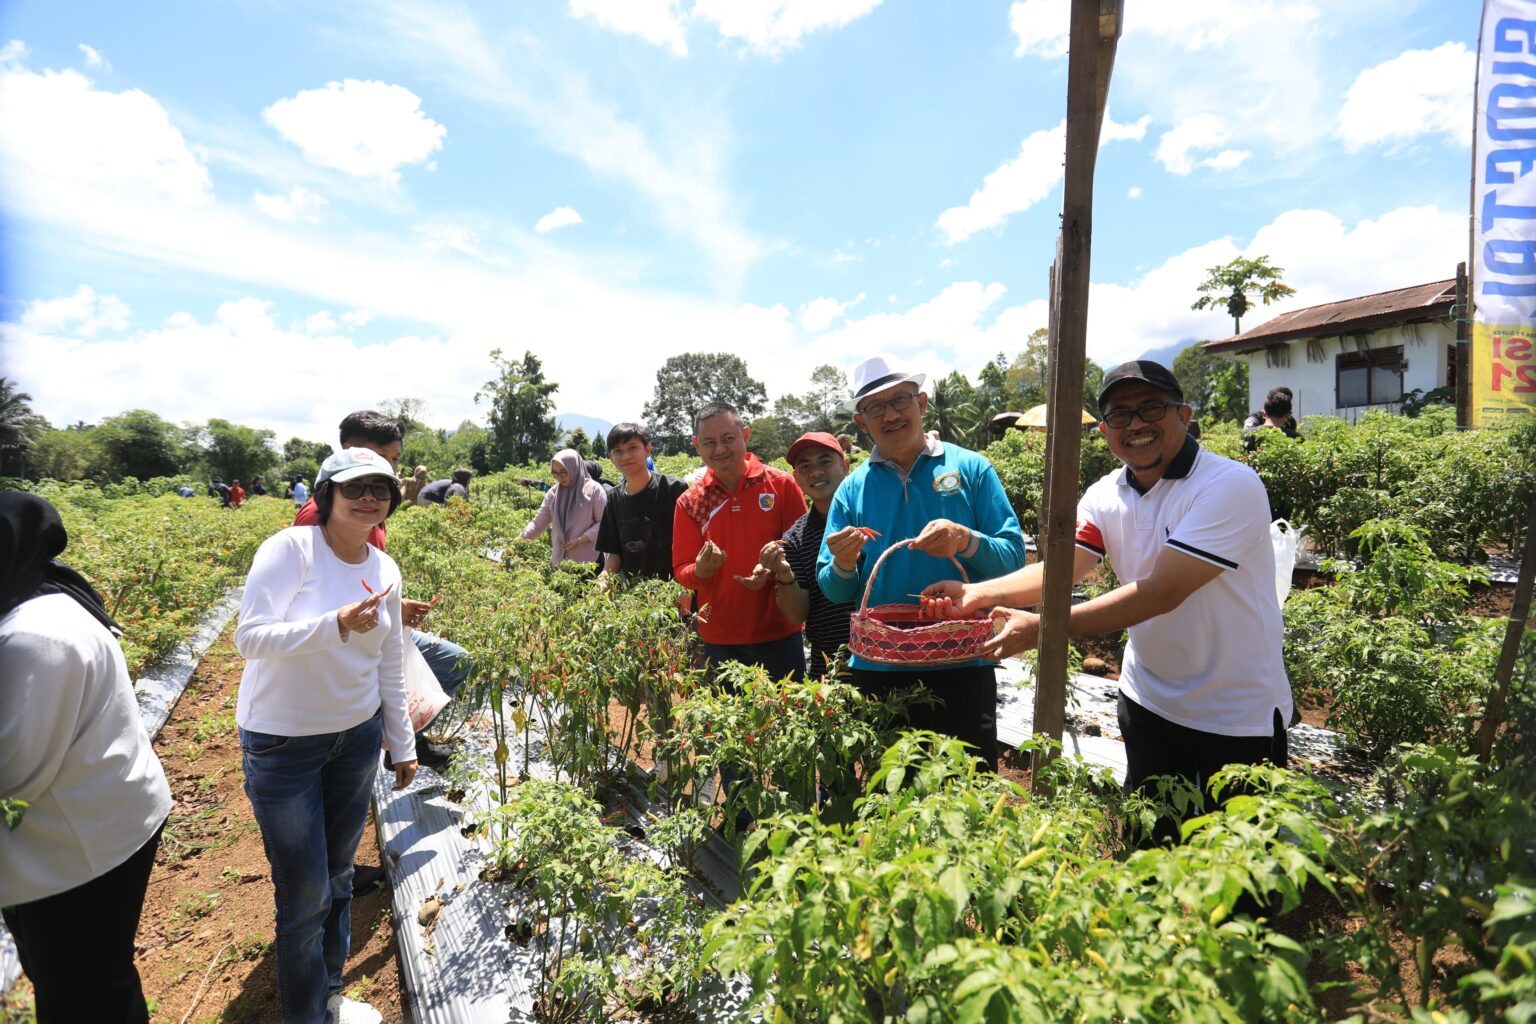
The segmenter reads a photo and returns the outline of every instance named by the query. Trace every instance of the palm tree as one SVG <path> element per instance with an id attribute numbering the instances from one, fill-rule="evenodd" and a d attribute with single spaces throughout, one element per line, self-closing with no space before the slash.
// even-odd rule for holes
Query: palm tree
<path id="1" fill-rule="evenodd" d="M 1267 255 L 1250 259 L 1240 257 L 1224 265 L 1209 268 L 1207 280 L 1198 287 L 1201 297 L 1191 305 L 1193 310 L 1201 310 L 1223 305 L 1234 319 L 1234 335 L 1241 333 L 1240 321 L 1251 306 L 1247 293 L 1255 291 L 1265 305 L 1294 294 L 1296 290 L 1280 281 L 1284 269 L 1270 265 Z"/>
<path id="2" fill-rule="evenodd" d="M 948 376 L 935 381 L 932 387 L 927 412 L 928 428 L 937 430 L 942 440 L 954 442 L 968 439 L 977 419 L 977 410 L 973 399 L 974 390 L 964 376 L 955 371 Z"/>
<path id="3" fill-rule="evenodd" d="M 24 453 L 30 448 L 33 438 L 40 426 L 39 419 L 30 407 L 31 395 L 17 390 L 14 382 L 0 375 L 0 474 L 4 473 L 9 454 L 14 451 L 21 454 L 24 468 Z"/>

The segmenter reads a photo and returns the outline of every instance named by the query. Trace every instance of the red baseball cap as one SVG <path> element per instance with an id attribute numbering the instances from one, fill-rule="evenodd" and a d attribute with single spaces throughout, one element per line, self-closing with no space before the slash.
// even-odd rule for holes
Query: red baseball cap
<path id="1" fill-rule="evenodd" d="M 799 452 L 807 446 L 814 445 L 821 446 L 829 449 L 840 456 L 845 454 L 841 445 L 837 438 L 829 433 L 828 432 L 808 432 L 802 435 L 789 447 L 786 457 L 786 461 L 793 465 Z"/>

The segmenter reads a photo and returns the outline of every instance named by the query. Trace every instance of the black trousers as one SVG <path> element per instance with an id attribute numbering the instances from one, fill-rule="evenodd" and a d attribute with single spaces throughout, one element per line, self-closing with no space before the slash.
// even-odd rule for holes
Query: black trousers
<path id="1" fill-rule="evenodd" d="M 1128 757 L 1124 790 L 1127 794 L 1143 789 L 1148 779 L 1157 776 L 1172 776 L 1186 779 L 1204 792 L 1212 775 L 1227 765 L 1270 763 L 1283 768 L 1288 765 L 1288 738 L 1285 724 L 1278 708 L 1272 713 L 1273 731 L 1269 736 L 1230 736 L 1205 732 L 1176 724 L 1139 705 L 1121 692 L 1118 699 L 1117 719 Z M 1178 836 L 1178 821 L 1159 821 L 1155 837 L 1157 841 Z"/>
<path id="2" fill-rule="evenodd" d="M 903 669 L 895 671 L 881 671 L 859 668 L 850 669 L 850 682 L 868 697 L 879 699 L 922 682 L 939 701 L 933 706 L 921 706 L 913 710 L 918 719 L 911 725 L 956 737 L 975 748 L 975 755 L 994 773 L 997 769 L 998 756 L 996 732 L 997 693 L 995 667 L 980 666 Z"/>
<path id="3" fill-rule="evenodd" d="M 16 941 L 22 968 L 34 987 L 37 1024 L 120 1024 L 147 1024 L 148 1014 L 134 959 L 135 937 L 154 859 L 163 827 L 163 823 L 143 846 L 119 866 L 75 888 L 48 897 L 3 909 L 4 922 Z"/>

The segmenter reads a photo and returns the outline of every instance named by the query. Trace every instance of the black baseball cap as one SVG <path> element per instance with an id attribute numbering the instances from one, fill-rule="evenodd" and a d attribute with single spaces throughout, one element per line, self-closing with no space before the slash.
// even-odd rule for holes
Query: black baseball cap
<path id="1" fill-rule="evenodd" d="M 1177 380 L 1169 369 L 1156 362 L 1148 360 L 1133 360 L 1118 365 L 1106 373 L 1097 397 L 1098 404 L 1102 411 L 1106 397 L 1113 388 L 1126 381 L 1142 381 L 1171 394 L 1179 401 L 1183 401 L 1182 390 Z"/>

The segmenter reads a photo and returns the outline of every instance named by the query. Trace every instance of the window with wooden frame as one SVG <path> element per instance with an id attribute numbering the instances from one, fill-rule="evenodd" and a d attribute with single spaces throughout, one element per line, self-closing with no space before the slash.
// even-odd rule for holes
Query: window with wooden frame
<path id="1" fill-rule="evenodd" d="M 1403 346 L 1393 346 L 1362 351 L 1340 353 L 1336 358 L 1336 407 L 1342 408 L 1400 402 L 1402 396 Z"/>

